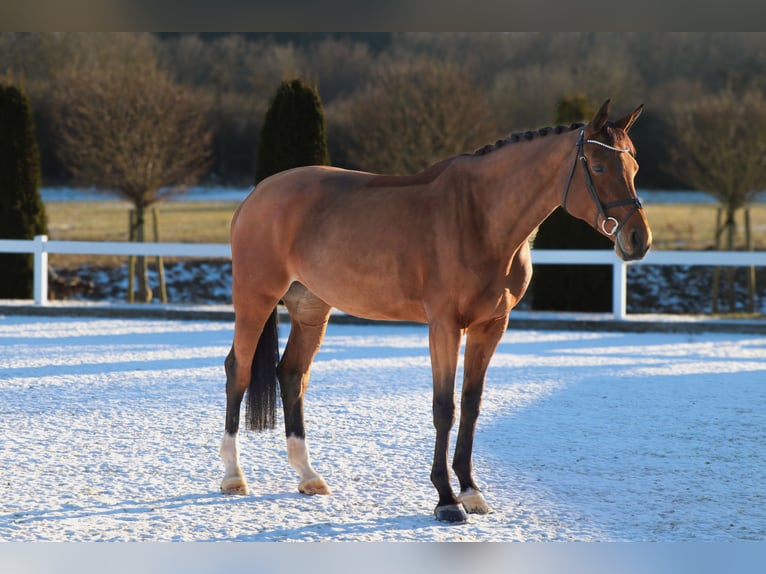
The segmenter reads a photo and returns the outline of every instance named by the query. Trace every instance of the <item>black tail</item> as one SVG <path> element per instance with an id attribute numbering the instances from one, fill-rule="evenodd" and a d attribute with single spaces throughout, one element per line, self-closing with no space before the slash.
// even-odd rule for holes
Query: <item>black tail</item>
<path id="1" fill-rule="evenodd" d="M 247 408 L 246 413 L 248 428 L 254 431 L 261 431 L 274 428 L 277 398 L 277 367 L 279 360 L 278 333 L 278 316 L 276 307 L 265 324 L 256 349 L 252 364 L 250 384 L 248 390 Z"/>

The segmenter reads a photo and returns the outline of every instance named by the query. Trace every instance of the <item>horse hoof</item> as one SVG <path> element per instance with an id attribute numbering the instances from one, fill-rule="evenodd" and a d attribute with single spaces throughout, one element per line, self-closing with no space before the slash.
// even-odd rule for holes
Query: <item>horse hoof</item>
<path id="1" fill-rule="evenodd" d="M 436 506 L 434 513 L 438 521 L 454 524 L 463 524 L 467 522 L 467 515 L 462 506 L 457 504 L 453 504 L 449 505 Z"/>
<path id="2" fill-rule="evenodd" d="M 314 478 L 300 483 L 298 490 L 302 493 L 308 495 L 328 495 L 332 493 L 325 481 L 321 478 Z"/>
<path id="3" fill-rule="evenodd" d="M 481 492 L 473 489 L 468 489 L 460 495 L 459 499 L 467 513 L 483 515 L 489 514 L 491 510 L 484 498 Z"/>
<path id="4" fill-rule="evenodd" d="M 245 495 L 249 494 L 249 489 L 243 477 L 238 476 L 222 480 L 220 488 L 222 494 L 231 495 Z"/>

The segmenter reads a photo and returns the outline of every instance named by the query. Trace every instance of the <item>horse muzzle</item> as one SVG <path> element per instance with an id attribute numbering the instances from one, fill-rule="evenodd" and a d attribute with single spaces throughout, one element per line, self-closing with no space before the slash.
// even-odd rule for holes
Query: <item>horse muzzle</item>
<path id="1" fill-rule="evenodd" d="M 650 249 L 652 240 L 652 236 L 651 231 L 648 226 L 639 224 L 640 225 L 624 225 L 619 231 L 615 239 L 615 250 L 622 260 L 627 261 L 632 261 L 642 259 Z"/>

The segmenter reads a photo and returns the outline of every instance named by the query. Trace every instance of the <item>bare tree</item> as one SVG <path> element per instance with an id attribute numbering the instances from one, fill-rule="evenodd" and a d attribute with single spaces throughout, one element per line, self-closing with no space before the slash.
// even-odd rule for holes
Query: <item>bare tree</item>
<path id="1" fill-rule="evenodd" d="M 674 129 L 674 144 L 671 150 L 671 161 L 667 168 L 692 187 L 713 195 L 725 210 L 728 240 L 727 247 L 732 248 L 735 229 L 734 214 L 753 200 L 757 194 L 766 189 L 766 101 L 761 91 L 749 90 L 740 96 L 728 90 L 721 93 L 701 96 L 672 111 L 670 122 Z"/>
<path id="2" fill-rule="evenodd" d="M 366 86 L 343 103 L 328 110 L 328 117 L 338 126 L 348 160 L 356 166 L 366 170 L 394 173 L 412 173 L 448 156 L 471 150 L 487 142 L 492 135 L 497 135 L 491 126 L 482 94 L 473 85 L 466 71 L 443 62 L 422 58 L 408 61 L 388 61 L 381 64 L 372 75 Z"/>
<path id="3" fill-rule="evenodd" d="M 670 121 L 674 131 L 674 141 L 671 148 L 671 160 L 668 169 L 681 180 L 695 188 L 713 195 L 719 202 L 724 213 L 723 226 L 717 226 L 716 245 L 719 245 L 719 237 L 725 230 L 726 238 L 726 249 L 733 250 L 736 231 L 735 213 L 742 208 L 746 209 L 755 196 L 766 189 L 766 101 L 761 91 L 750 89 L 739 95 L 728 89 L 717 94 L 703 95 L 672 111 Z M 733 307 L 732 275 L 729 275 L 730 307 Z M 717 303 L 717 288 L 714 287 L 714 311 Z"/>
<path id="4" fill-rule="evenodd" d="M 210 136 L 205 123 L 204 113 L 187 89 L 175 83 L 168 74 L 159 67 L 150 46 L 139 37 L 136 42 L 124 41 L 125 51 L 115 50 L 114 57 L 85 62 L 65 68 L 56 78 L 55 102 L 56 106 L 55 120 L 60 143 L 59 151 L 65 164 L 79 180 L 108 192 L 116 193 L 134 205 L 136 240 L 143 241 L 146 209 L 161 199 L 182 192 L 186 186 L 195 182 L 208 169 L 210 158 Z M 146 301 L 151 299 L 144 260 L 139 278 L 139 297 Z"/>

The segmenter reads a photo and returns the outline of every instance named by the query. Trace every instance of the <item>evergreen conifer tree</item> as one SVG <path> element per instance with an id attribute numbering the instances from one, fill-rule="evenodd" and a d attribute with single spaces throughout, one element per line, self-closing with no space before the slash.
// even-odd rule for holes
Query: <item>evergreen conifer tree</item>
<path id="1" fill-rule="evenodd" d="M 536 265 L 530 289 L 534 308 L 538 310 L 579 311 L 608 311 L 612 309 L 612 282 L 611 267 L 591 265 Z M 535 249 L 613 249 L 613 243 L 581 220 L 571 216 L 561 208 L 557 208 L 539 227 L 534 242 Z M 588 122 L 595 112 L 589 105 L 585 96 L 580 95 L 561 100 L 557 108 L 556 123 Z"/>
<path id="2" fill-rule="evenodd" d="M 36 235 L 47 234 L 47 218 L 39 190 L 41 182 L 40 160 L 30 103 L 25 93 L 17 87 L 10 85 L 0 85 L 0 239 L 31 239 Z M 0 298 L 28 298 L 32 297 L 33 267 L 33 256 L 26 254 L 0 254 Z"/>
<path id="3" fill-rule="evenodd" d="M 284 80 L 278 88 L 265 117 L 258 149 L 255 184 L 274 174 L 291 168 L 309 165 L 330 165 L 322 103 L 317 90 L 300 79 Z"/>

